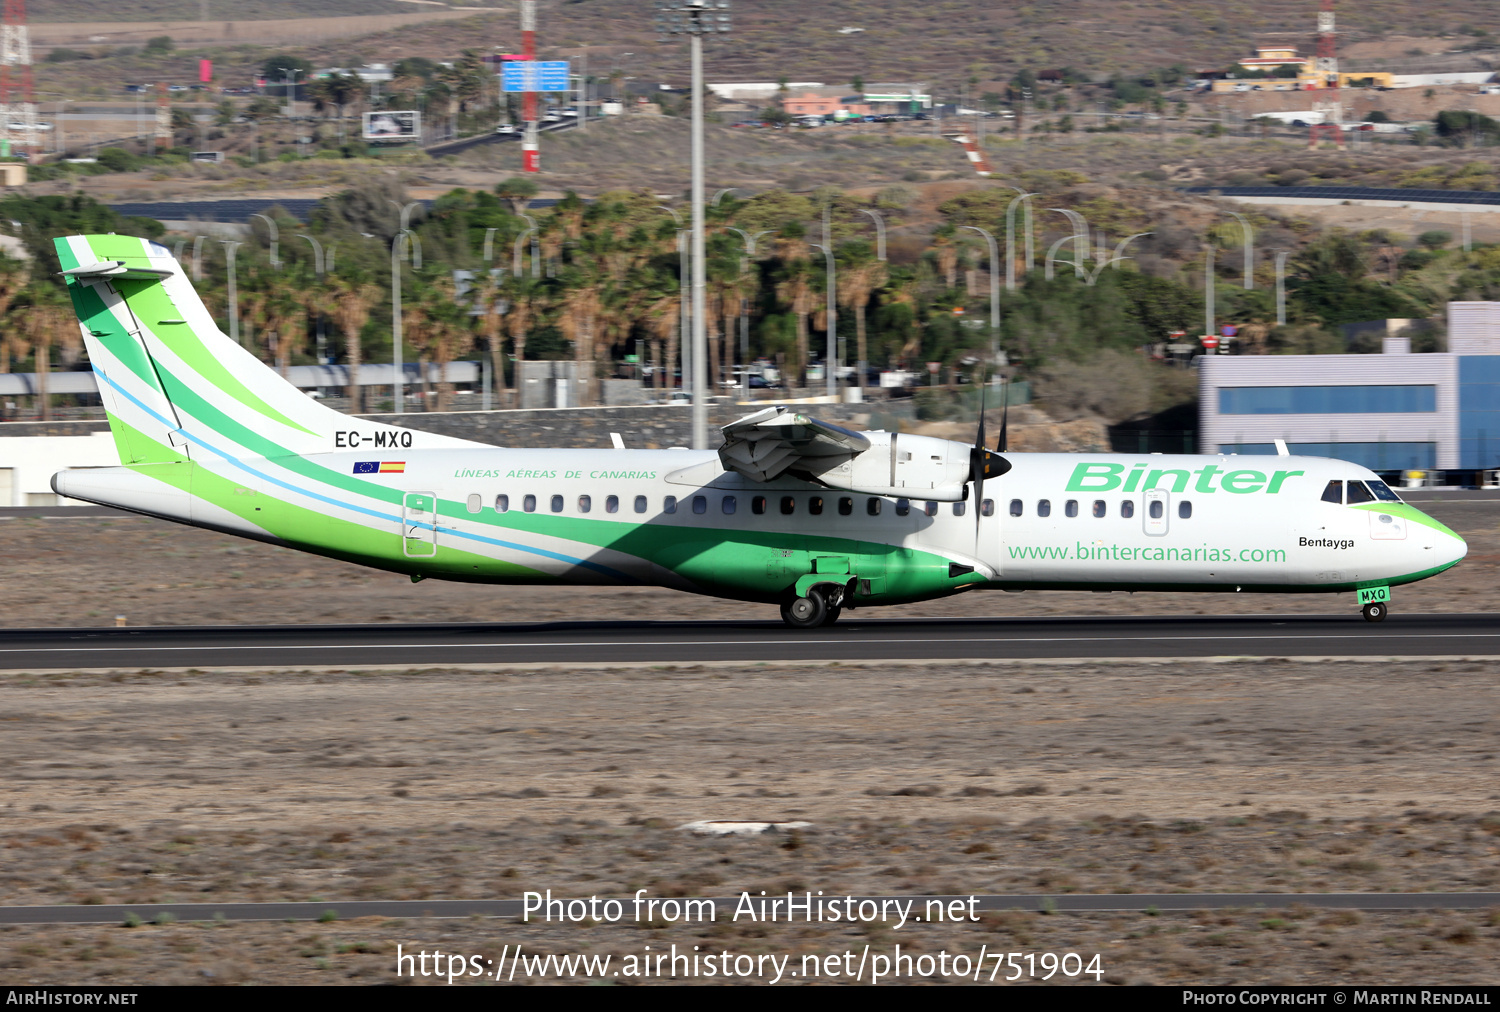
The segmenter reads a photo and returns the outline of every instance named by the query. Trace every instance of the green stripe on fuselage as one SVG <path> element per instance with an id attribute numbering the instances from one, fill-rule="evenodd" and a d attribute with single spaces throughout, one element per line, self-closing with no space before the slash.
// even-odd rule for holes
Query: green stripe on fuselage
<path id="1" fill-rule="evenodd" d="M 1369 503 L 1352 504 L 1351 508 L 1363 511 L 1389 514 L 1427 527 L 1462 541 L 1461 537 L 1445 525 L 1426 514 L 1405 503 L 1375 502 Z"/>

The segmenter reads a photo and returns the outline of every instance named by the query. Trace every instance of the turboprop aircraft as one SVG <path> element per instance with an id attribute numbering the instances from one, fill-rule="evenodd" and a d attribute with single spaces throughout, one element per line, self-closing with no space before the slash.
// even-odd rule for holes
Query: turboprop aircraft
<path id="1" fill-rule="evenodd" d="M 844 609 L 911 602 L 979 589 L 1356 593 L 1367 620 L 1384 619 L 1393 587 L 1439 574 L 1463 558 L 1467 545 L 1448 528 L 1403 502 L 1372 472 L 1344 461 L 1298 456 L 1059 454 L 1006 453 L 1003 421 L 999 451 L 963 443 L 903 433 L 857 432 L 772 406 L 727 424 L 719 450 L 517 449 L 486 445 L 343 415 L 305 396 L 220 331 L 174 258 L 156 242 L 122 235 L 62 237 L 55 242 L 122 465 L 60 472 L 51 481 L 57 494 L 408 575 L 480 583 L 654 586 L 780 606 L 785 622 L 803 629 L 835 622 Z"/>

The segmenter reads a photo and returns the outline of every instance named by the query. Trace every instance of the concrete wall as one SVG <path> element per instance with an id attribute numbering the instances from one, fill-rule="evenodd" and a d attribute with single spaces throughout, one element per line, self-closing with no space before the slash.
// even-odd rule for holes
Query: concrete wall
<path id="1" fill-rule="evenodd" d="M 58 471 L 74 468 L 118 466 L 119 458 L 106 424 L 105 432 L 75 431 L 66 435 L 38 435 L 28 438 L 0 439 L 0 506 L 81 505 L 78 501 L 59 497 L 51 491 L 50 478 Z"/>

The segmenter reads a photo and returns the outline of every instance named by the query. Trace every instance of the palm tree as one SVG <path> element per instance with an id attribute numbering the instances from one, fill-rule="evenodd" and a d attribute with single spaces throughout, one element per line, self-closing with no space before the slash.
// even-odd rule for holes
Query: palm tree
<path id="1" fill-rule="evenodd" d="M 783 279 L 777 286 L 778 297 L 787 304 L 796 317 L 797 323 L 796 353 L 797 357 L 793 372 L 798 378 L 798 385 L 806 386 L 806 371 L 809 359 L 808 317 L 816 307 L 815 293 L 812 282 L 810 261 L 805 258 L 785 262 Z"/>
<path id="2" fill-rule="evenodd" d="M 55 342 L 68 351 L 76 352 L 81 346 L 81 334 L 74 314 L 63 307 L 52 287 L 39 287 L 34 290 L 35 300 L 24 315 L 23 329 L 32 346 L 37 380 L 37 394 L 42 421 L 51 421 L 49 383 L 51 349 Z"/>
<path id="3" fill-rule="evenodd" d="M 369 319 L 371 309 L 383 298 L 384 293 L 379 287 L 341 276 L 334 276 L 324 306 L 344 336 L 350 384 L 347 388 L 351 414 L 359 414 L 362 409 L 362 398 L 359 383 L 359 371 L 362 359 L 361 331 Z"/>
<path id="4" fill-rule="evenodd" d="M 516 363 L 516 406 L 521 407 L 522 375 L 528 329 L 534 315 L 534 302 L 539 301 L 540 287 L 538 281 L 524 277 L 511 278 L 508 285 L 509 297 L 509 310 L 507 314 L 507 322 L 513 344 L 513 356 Z"/>
<path id="5" fill-rule="evenodd" d="M 868 361 L 866 310 L 874 292 L 885 283 L 887 277 L 886 264 L 874 258 L 867 243 L 857 242 L 844 244 L 845 262 L 838 271 L 838 299 L 855 310 L 857 340 L 858 384 L 862 395 L 866 385 L 866 368 Z"/>
<path id="6" fill-rule="evenodd" d="M 30 268 L 26 261 L 0 257 L 0 318 L 4 317 L 12 303 L 29 282 Z M 6 321 L 0 321 L 0 374 L 9 373 L 12 354 L 19 358 L 24 356 L 28 346 L 23 336 Z"/>
<path id="7" fill-rule="evenodd" d="M 507 388 L 504 369 L 504 356 L 502 326 L 506 306 L 501 293 L 501 286 L 498 276 L 486 271 L 482 275 L 476 290 L 481 312 L 477 320 L 480 333 L 485 339 L 491 360 L 496 396 L 495 404 L 503 406 Z"/>

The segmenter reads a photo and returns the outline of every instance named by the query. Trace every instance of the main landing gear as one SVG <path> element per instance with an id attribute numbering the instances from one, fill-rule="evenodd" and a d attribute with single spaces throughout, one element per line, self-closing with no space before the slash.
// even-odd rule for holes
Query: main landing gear
<path id="1" fill-rule="evenodd" d="M 798 597 L 781 605 L 781 616 L 790 627 L 801 629 L 807 629 L 834 624 L 841 615 L 845 590 L 837 585 L 812 587 L 804 597 Z"/>
<path id="2" fill-rule="evenodd" d="M 1383 621 L 1387 614 L 1388 610 L 1388 602 L 1371 602 L 1363 606 L 1362 611 L 1364 619 L 1369 622 L 1378 622 Z"/>

